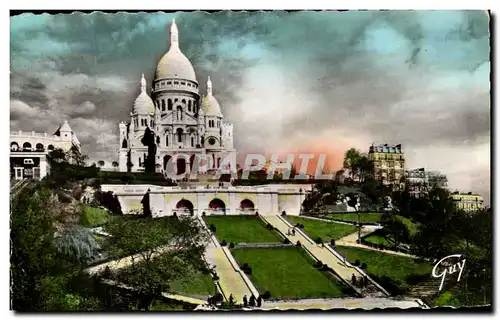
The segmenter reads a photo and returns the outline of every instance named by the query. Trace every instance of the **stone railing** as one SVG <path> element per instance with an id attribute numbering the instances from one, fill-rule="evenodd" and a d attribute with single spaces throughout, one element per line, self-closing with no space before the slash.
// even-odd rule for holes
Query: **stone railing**
<path id="1" fill-rule="evenodd" d="M 279 242 L 275 243 L 241 243 L 235 244 L 234 248 L 267 248 L 286 247 L 293 246 L 293 244 L 289 243 L 290 244 L 286 244 Z"/>
<path id="2" fill-rule="evenodd" d="M 59 141 L 63 139 L 60 136 L 50 135 L 46 133 L 29 132 L 17 131 L 11 131 L 10 134 L 10 136 L 22 137 L 35 137 L 50 138 L 50 139 Z"/>
<path id="3" fill-rule="evenodd" d="M 280 216 L 277 216 L 286 224 L 291 228 L 295 228 L 296 232 L 297 232 L 300 234 L 310 242 L 311 244 L 316 245 L 316 242 L 311 239 L 308 235 L 299 228 L 294 227 L 287 219 Z"/>

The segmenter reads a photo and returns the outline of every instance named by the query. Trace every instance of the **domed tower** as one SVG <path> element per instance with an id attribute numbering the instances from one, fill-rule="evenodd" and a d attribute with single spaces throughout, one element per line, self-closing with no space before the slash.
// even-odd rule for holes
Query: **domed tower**
<path id="1" fill-rule="evenodd" d="M 133 111 L 131 115 L 131 121 L 133 124 L 133 131 L 138 139 L 143 135 L 146 128 L 148 127 L 152 130 L 154 130 L 155 106 L 152 100 L 149 96 L 146 91 L 146 80 L 143 73 L 140 83 L 141 92 L 140 93 L 134 102 Z"/>
<path id="2" fill-rule="evenodd" d="M 159 119 L 156 127 L 159 162 L 163 162 L 166 169 L 166 159 L 176 153 L 186 153 L 190 154 L 201 153 L 201 136 L 203 131 L 198 120 L 199 114 L 199 87 L 194 69 L 191 63 L 182 52 L 179 45 L 179 32 L 174 19 L 170 27 L 170 46 L 168 51 L 160 60 L 157 66 L 155 78 L 153 84 L 153 93 Z M 186 163 L 189 164 L 189 158 Z"/>

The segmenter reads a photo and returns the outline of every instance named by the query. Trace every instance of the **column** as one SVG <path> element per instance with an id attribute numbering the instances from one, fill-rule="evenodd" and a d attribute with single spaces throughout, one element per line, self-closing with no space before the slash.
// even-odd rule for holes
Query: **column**
<path id="1" fill-rule="evenodd" d="M 45 157 L 41 157 L 43 158 L 40 158 L 40 179 L 42 179 L 46 176 L 48 172 L 47 167 L 47 162 Z"/>

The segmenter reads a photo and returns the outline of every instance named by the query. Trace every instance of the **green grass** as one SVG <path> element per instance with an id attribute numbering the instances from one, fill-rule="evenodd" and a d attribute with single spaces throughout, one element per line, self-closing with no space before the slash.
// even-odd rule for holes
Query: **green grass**
<path id="1" fill-rule="evenodd" d="M 294 225 L 300 223 L 304 225 L 304 230 L 314 241 L 320 236 L 325 243 L 331 239 L 337 240 L 349 234 L 356 232 L 357 228 L 354 226 L 349 225 L 323 221 L 304 218 L 300 217 L 292 216 L 287 216 L 287 219 Z"/>
<path id="2" fill-rule="evenodd" d="M 208 226 L 213 225 L 217 228 L 215 234 L 217 239 L 221 242 L 224 240 L 228 243 L 261 243 L 282 242 L 282 239 L 273 231 L 266 229 L 265 224 L 259 217 L 243 215 L 241 216 L 207 216 L 203 218 Z"/>
<path id="3" fill-rule="evenodd" d="M 170 290 L 172 293 L 176 293 L 183 294 L 181 293 L 209 296 L 216 294 L 216 289 L 211 275 L 196 271 L 194 275 L 191 275 L 187 277 L 183 277 L 175 279 L 174 281 L 170 283 Z"/>
<path id="4" fill-rule="evenodd" d="M 374 234 L 367 236 L 369 237 L 364 238 L 364 240 L 373 244 L 381 244 L 388 247 L 392 247 L 394 244 L 386 239 L 383 235 L 375 233 Z"/>
<path id="5" fill-rule="evenodd" d="M 415 277 L 430 276 L 432 271 L 433 266 L 426 262 L 422 262 L 417 259 L 396 255 L 383 253 L 371 250 L 349 247 L 337 246 L 338 251 L 347 257 L 348 261 L 352 263 L 357 259 L 362 263 L 366 263 L 367 267 L 366 272 L 380 279 L 385 279 L 390 278 L 392 282 L 399 290 L 403 291 L 407 290 L 410 286 L 411 279 Z M 390 289 L 384 285 L 385 281 L 381 281 L 381 285 L 390 291 Z"/>
<path id="6" fill-rule="evenodd" d="M 86 205 L 81 205 L 82 212 L 80 218 L 80 225 L 87 227 L 95 227 L 103 225 L 109 220 L 110 214 L 106 211 L 102 209 L 93 207 Z"/>
<path id="7" fill-rule="evenodd" d="M 409 232 L 410 235 L 413 236 L 417 233 L 419 228 L 419 224 L 417 223 L 412 222 L 411 220 L 405 217 L 401 216 L 396 216 L 396 218 L 400 220 L 407 228 Z"/>
<path id="8" fill-rule="evenodd" d="M 383 213 L 360 213 L 360 219 L 361 223 L 378 223 L 381 219 Z M 338 214 L 330 214 L 326 217 L 334 219 L 338 219 L 346 221 L 358 222 L 358 215 L 355 213 L 342 213 Z"/>
<path id="9" fill-rule="evenodd" d="M 232 254 L 241 267 L 246 262 L 252 269 L 251 280 L 261 295 L 268 290 L 271 295 L 271 299 L 287 299 L 333 297 L 342 297 L 347 295 L 348 289 L 343 284 L 327 273 L 313 268 L 314 260 L 308 256 L 301 248 L 293 247 L 287 247 L 283 248 L 243 248 L 231 249 Z"/>

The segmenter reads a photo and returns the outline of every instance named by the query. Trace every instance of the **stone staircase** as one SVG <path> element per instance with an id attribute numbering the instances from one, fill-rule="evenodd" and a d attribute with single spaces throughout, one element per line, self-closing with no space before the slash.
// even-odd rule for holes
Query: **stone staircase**
<path id="1" fill-rule="evenodd" d="M 431 277 L 427 279 L 420 282 L 416 285 L 411 288 L 409 292 L 409 295 L 413 297 L 424 298 L 426 298 L 434 295 L 438 293 L 441 281 L 441 279 L 439 278 L 433 278 Z M 446 281 L 441 291 L 442 292 L 446 290 L 448 286 L 446 286 Z"/>

